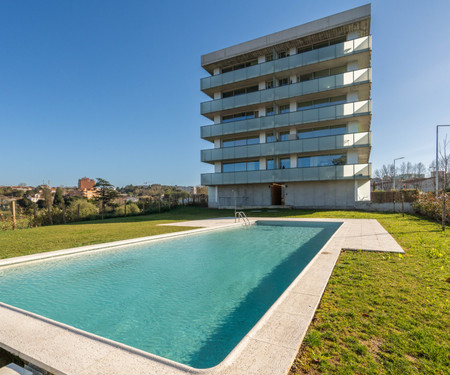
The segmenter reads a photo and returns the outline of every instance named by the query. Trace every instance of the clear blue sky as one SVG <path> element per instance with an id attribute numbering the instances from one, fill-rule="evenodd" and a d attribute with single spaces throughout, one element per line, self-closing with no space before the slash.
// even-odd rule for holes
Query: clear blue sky
<path id="1" fill-rule="evenodd" d="M 38 1 L 1 0 L 0 5 L 0 131 L 1 147 L 0 184 L 14 185 L 23 182 L 34 186 L 50 179 L 52 186 L 75 185 L 80 177 L 103 177 L 115 185 L 151 183 L 194 185 L 200 184 L 200 173 L 211 172 L 211 166 L 200 163 L 200 149 L 209 148 L 211 144 L 200 139 L 200 126 L 209 122 L 199 114 L 200 102 L 208 99 L 199 89 L 199 80 L 208 74 L 200 68 L 200 55 L 362 5 L 368 1 L 346 0 L 213 1 L 209 0 L 137 1 L 116 0 Z M 450 124 L 450 34 L 450 1 L 376 0 L 372 2 L 373 65 L 373 117 L 372 121 L 373 141 L 371 159 L 374 170 L 400 156 L 413 163 L 422 161 L 427 167 L 435 155 L 435 124 Z"/>

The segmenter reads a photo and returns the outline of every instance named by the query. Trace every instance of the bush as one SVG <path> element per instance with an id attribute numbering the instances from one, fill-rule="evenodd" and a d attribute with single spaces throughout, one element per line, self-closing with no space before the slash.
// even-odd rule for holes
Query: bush
<path id="1" fill-rule="evenodd" d="M 416 201 L 412 205 L 413 209 L 420 214 L 438 221 L 442 221 L 442 213 L 443 199 L 444 195 L 442 192 L 437 198 L 433 192 L 425 193 L 418 194 Z M 450 223 L 450 195 L 446 193 L 446 211 L 445 215 L 447 223 Z"/>
<path id="2" fill-rule="evenodd" d="M 137 204 L 133 203 L 129 203 L 131 204 L 127 204 L 127 216 L 128 214 L 132 215 L 139 214 L 140 212 L 140 210 Z M 115 212 L 116 214 L 121 216 L 125 214 L 124 205 L 120 205 L 120 206 L 116 208 Z"/>
<path id="3" fill-rule="evenodd" d="M 95 217 L 99 214 L 99 210 L 97 206 L 93 203 L 79 199 L 81 200 L 76 200 L 70 203 L 70 204 L 66 209 L 66 217 L 67 221 L 78 221 L 78 206 L 79 208 L 79 219 L 82 220 Z"/>

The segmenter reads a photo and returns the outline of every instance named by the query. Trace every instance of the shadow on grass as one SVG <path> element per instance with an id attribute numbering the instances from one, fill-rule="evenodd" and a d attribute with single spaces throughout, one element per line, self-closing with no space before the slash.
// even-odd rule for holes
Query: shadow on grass
<path id="1" fill-rule="evenodd" d="M 155 221 L 182 221 L 208 219 L 218 217 L 225 217 L 234 216 L 234 211 L 230 210 L 222 210 L 194 207 L 179 207 L 163 213 L 156 213 L 145 215 L 140 215 L 117 217 L 110 217 L 103 219 L 88 220 L 69 223 L 65 225 L 76 225 L 99 224 L 128 223 Z"/>

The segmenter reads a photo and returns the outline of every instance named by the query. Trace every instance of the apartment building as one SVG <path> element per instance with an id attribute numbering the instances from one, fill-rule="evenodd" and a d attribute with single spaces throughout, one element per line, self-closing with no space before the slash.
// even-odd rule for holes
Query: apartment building
<path id="1" fill-rule="evenodd" d="M 212 165 L 213 172 L 201 175 L 201 184 L 209 187 L 209 207 L 263 207 L 283 205 L 300 208 L 354 208 L 357 202 L 370 200 L 371 165 L 369 161 L 371 146 L 371 58 L 372 42 L 370 32 L 371 9 L 369 4 L 201 56 L 202 67 L 210 74 L 201 80 L 201 90 L 211 98 L 201 104 L 201 113 L 212 123 L 201 127 L 201 138 L 212 143 L 211 147 L 201 151 L 201 161 Z"/>

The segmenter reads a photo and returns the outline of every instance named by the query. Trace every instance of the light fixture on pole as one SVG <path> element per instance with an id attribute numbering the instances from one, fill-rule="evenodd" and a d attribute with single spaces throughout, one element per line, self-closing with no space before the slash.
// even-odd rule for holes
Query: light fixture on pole
<path id="1" fill-rule="evenodd" d="M 437 125 L 436 128 L 436 150 L 435 169 L 435 188 L 436 198 L 438 195 L 438 182 L 439 166 L 438 159 L 439 161 L 438 148 L 439 148 L 438 133 L 439 127 L 450 127 L 450 125 Z"/>
<path id="2" fill-rule="evenodd" d="M 395 164 L 396 160 L 404 159 L 404 157 L 402 157 L 394 159 L 394 172 L 393 185 L 393 189 L 395 192 L 395 185 L 396 169 Z"/>

